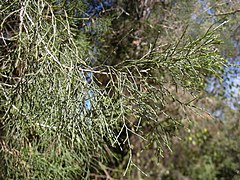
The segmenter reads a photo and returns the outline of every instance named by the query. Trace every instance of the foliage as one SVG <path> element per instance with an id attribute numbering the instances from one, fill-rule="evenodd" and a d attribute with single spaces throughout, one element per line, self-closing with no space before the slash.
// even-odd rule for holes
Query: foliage
<path id="1" fill-rule="evenodd" d="M 195 123 L 189 126 L 189 130 L 181 135 L 181 136 L 185 138 L 181 141 L 173 143 L 173 153 L 164 161 L 166 166 L 165 167 L 171 172 L 165 176 L 168 178 L 176 178 L 172 172 L 176 171 L 180 174 L 193 179 L 238 179 L 239 175 L 239 141 L 239 122 L 234 121 L 232 122 L 220 122 L 214 119 L 213 122 L 205 122 L 204 120 L 199 123 Z"/>
<path id="2" fill-rule="evenodd" d="M 170 152 L 163 147 L 162 156 L 163 157 L 157 158 L 151 155 L 156 152 L 156 147 L 154 145 L 144 149 L 140 152 L 138 150 L 146 146 L 146 142 L 133 140 L 136 153 L 133 157 L 134 161 L 138 163 L 138 167 L 143 171 L 147 173 L 147 177 L 133 169 L 131 173 L 128 174 L 128 179 L 239 179 L 240 166 L 239 165 L 239 119 L 238 121 L 239 112 L 236 112 L 219 100 L 212 97 L 208 98 L 206 93 L 195 105 L 203 105 L 209 110 L 214 111 L 217 102 L 219 109 L 220 103 L 224 114 L 224 118 L 220 120 L 210 116 L 207 116 L 203 114 L 190 113 L 190 118 L 194 121 L 183 121 L 184 128 L 173 128 L 169 131 L 170 127 L 165 131 L 168 135 L 169 139 L 168 143 L 172 150 Z"/>
<path id="3" fill-rule="evenodd" d="M 188 39 L 185 33 L 176 41 L 163 48 L 159 47 L 158 43 L 153 44 L 153 37 L 144 47 L 138 55 L 132 51 L 132 41 L 127 41 L 129 37 L 123 36 L 124 32 L 120 32 L 119 36 L 113 37 L 114 31 L 111 22 L 116 22 L 120 23 L 118 27 L 124 28 L 120 18 L 110 19 L 107 15 L 91 22 L 89 26 L 83 26 L 90 18 L 75 16 L 75 11 L 86 11 L 83 1 L 68 1 L 58 4 L 52 1 L 41 0 L 35 1 L 11 1 L 1 2 L 1 72 L 0 76 L 1 84 L 1 136 L 0 140 L 1 146 L 0 170 L 2 178 L 25 179 L 37 178 L 58 179 L 88 178 L 102 176 L 109 178 L 109 170 L 113 174 L 118 174 L 115 169 L 111 170 L 106 166 L 120 167 L 125 170 L 125 175 L 132 166 L 138 167 L 134 161 L 133 156 L 147 147 L 155 146 L 158 157 L 162 152 L 163 148 L 168 145 L 168 133 L 179 124 L 182 118 L 176 118 L 167 107 L 177 104 L 181 112 L 194 107 L 191 103 L 196 97 L 191 97 L 189 101 L 181 100 L 178 94 L 174 92 L 173 87 L 196 94 L 205 88 L 206 76 L 219 76 L 225 60 L 220 56 L 215 46 L 219 41 L 215 33 L 215 27 L 211 27 L 204 35 L 195 40 Z M 98 48 L 103 48 L 99 56 L 94 57 L 95 38 L 108 37 L 106 41 L 102 40 Z M 147 143 L 144 147 L 134 148 L 132 143 L 136 139 Z M 107 53 L 106 46 L 113 52 L 118 47 L 120 54 L 111 57 L 111 61 L 107 61 L 111 53 Z M 146 19 L 141 19 L 140 23 L 144 36 L 146 28 Z M 119 45 L 124 41 L 122 48 L 125 42 L 128 53 L 122 52 Z M 149 32 L 156 38 L 159 31 L 155 29 Z M 96 34 L 92 34 L 92 29 L 100 30 Z M 113 41 L 117 41 L 117 45 L 111 44 Z M 130 23 L 134 21 L 128 19 Z"/>
<path id="4" fill-rule="evenodd" d="M 220 38 L 224 43 L 218 46 L 222 55 L 228 59 L 227 65 L 222 75 L 224 80 L 220 81 L 210 78 L 209 81 L 210 86 L 207 90 L 212 92 L 210 93 L 216 94 L 225 98 L 228 103 L 233 107 L 237 108 L 239 103 L 239 97 L 238 93 L 239 85 L 239 81 L 238 79 L 239 73 L 239 22 L 240 16 L 239 9 L 239 1 L 230 1 L 222 0 L 218 1 L 212 0 L 205 0 L 197 2 L 192 14 L 191 23 L 191 35 L 194 36 L 198 34 L 204 33 L 205 29 L 212 23 L 219 24 L 226 22 L 218 31 L 220 35 Z"/>

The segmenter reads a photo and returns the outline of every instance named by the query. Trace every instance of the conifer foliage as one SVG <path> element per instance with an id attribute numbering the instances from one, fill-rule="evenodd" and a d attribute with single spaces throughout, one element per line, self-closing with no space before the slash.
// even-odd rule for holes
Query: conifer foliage
<path id="1" fill-rule="evenodd" d="M 4 0 L 0 2 L 0 17 L 1 21 L 0 32 L 0 64 L 1 68 L 0 79 L 1 102 L 0 107 L 0 166 L 1 178 L 24 179 L 65 179 L 99 177 L 109 178 L 120 165 L 126 172 L 132 167 L 137 165 L 132 160 L 132 156 L 135 151 L 131 141 L 131 137 L 136 137 L 150 145 L 154 144 L 161 153 L 162 147 L 167 144 L 166 122 L 173 126 L 182 119 L 177 119 L 165 108 L 173 103 L 179 104 L 184 112 L 187 108 L 193 108 L 190 101 L 186 102 L 179 99 L 177 95 L 171 91 L 171 87 L 180 88 L 193 93 L 195 95 L 205 87 L 205 76 L 218 76 L 224 62 L 215 46 L 219 42 L 212 27 L 201 37 L 193 41 L 188 40 L 184 32 L 177 42 L 173 42 L 167 48 L 162 49 L 156 44 L 149 42 L 140 57 L 122 53 L 120 59 L 115 59 L 114 51 L 123 41 L 128 48 L 132 47 L 126 41 L 127 35 L 114 37 L 115 31 L 112 22 L 121 23 L 119 16 L 127 13 L 117 4 L 113 5 L 111 1 L 101 2 L 72 0 L 74 1 L 26 0 L 12 1 Z M 113 39 L 118 40 L 117 44 L 112 44 Z M 108 46 L 111 52 L 106 51 Z M 112 53 L 112 57 L 108 56 Z"/>

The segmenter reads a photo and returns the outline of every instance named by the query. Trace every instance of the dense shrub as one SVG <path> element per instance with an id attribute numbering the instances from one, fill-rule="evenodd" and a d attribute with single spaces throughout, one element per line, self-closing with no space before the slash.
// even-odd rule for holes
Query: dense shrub
<path id="1" fill-rule="evenodd" d="M 173 135 L 176 129 L 186 117 L 185 112 L 196 108 L 192 103 L 196 98 L 196 94 L 202 91 L 206 85 L 206 76 L 219 76 L 221 72 L 224 61 L 215 46 L 219 41 L 215 33 L 216 28 L 212 27 L 196 40 L 190 40 L 186 35 L 186 29 L 178 39 L 167 46 L 161 47 L 157 39 L 160 27 L 156 27 L 147 31 L 151 25 L 147 23 L 148 19 L 143 12 L 147 11 L 146 7 L 138 3 L 129 4 L 130 9 L 136 6 L 138 10 L 122 21 L 121 11 L 127 15 L 120 7 L 116 6 L 112 16 L 108 14 L 85 16 L 80 14 L 89 11 L 85 1 L 49 1 L 45 0 L 33 1 L 1 1 L 1 72 L 0 76 L 1 84 L 1 137 L 0 141 L 1 145 L 0 169 L 2 178 L 24 179 L 28 178 L 51 179 L 95 178 L 125 175 L 130 172 L 131 167 L 138 167 L 138 162 L 134 162 L 134 157 L 144 149 L 148 147 L 154 147 L 157 158 L 161 155 L 164 147 L 169 147 L 169 135 Z M 137 25 L 133 32 L 141 31 L 139 38 L 152 36 L 157 38 L 145 39 L 143 44 L 137 39 L 131 39 L 132 30 L 126 34 L 126 30 L 129 24 Z M 183 99 L 178 93 L 179 89 L 189 94 L 188 99 Z M 203 162 L 208 164 L 207 169 L 213 169 L 212 162 L 207 159 Z M 135 146 L 138 141 L 144 142 L 144 146 Z M 196 166 L 194 172 L 198 173 L 202 170 Z M 117 32 L 112 22 L 121 29 Z M 176 107 L 176 112 L 169 107 Z M 126 171 L 119 173 L 117 169 Z"/>

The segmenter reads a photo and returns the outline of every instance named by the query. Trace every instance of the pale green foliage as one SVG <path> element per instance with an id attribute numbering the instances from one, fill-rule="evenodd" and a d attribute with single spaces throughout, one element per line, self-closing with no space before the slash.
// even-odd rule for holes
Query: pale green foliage
<path id="1" fill-rule="evenodd" d="M 161 151 L 163 141 L 167 142 L 161 123 L 164 118 L 172 120 L 171 115 L 164 111 L 166 104 L 175 101 L 185 108 L 191 105 L 180 101 L 169 90 L 170 86 L 182 87 L 186 90 L 197 92 L 205 87 L 205 77 L 209 75 L 218 75 L 224 61 L 218 54 L 214 46 L 218 41 L 211 29 L 202 37 L 195 41 L 186 40 L 184 34 L 177 43 L 160 52 L 157 48 L 150 48 L 142 58 L 125 60 L 113 66 L 101 65 L 95 68 L 89 67 L 86 62 L 91 45 L 84 33 L 73 28 L 73 15 L 72 4 L 61 9 L 55 7 L 43 0 L 31 1 L 15 2 L 7 4 L 1 4 L 1 31 L 13 33 L 8 41 L 2 42 L 1 59 L 1 122 L 4 132 L 1 138 L 1 154 L 0 169 L 4 177 L 19 179 L 67 179 L 89 177 L 91 172 L 96 172 L 100 169 L 105 170 L 101 164 L 109 162 L 109 147 L 121 147 L 130 154 L 126 170 L 134 163 L 131 158 L 132 154 L 130 136 L 135 136 L 150 143 L 155 142 Z M 97 75 L 101 75 L 110 80 L 106 84 L 100 84 Z M 91 82 L 86 82 L 85 74 L 92 71 L 93 75 Z M 107 30 L 108 20 L 104 27 L 104 22 L 99 21 L 101 26 L 99 33 Z M 84 103 L 87 99 L 91 101 L 91 110 L 85 109 Z M 8 24 L 11 20 L 15 20 L 13 31 L 8 29 Z M 151 131 L 146 131 L 145 126 L 152 127 Z M 89 89 L 94 95 L 89 95 Z"/>

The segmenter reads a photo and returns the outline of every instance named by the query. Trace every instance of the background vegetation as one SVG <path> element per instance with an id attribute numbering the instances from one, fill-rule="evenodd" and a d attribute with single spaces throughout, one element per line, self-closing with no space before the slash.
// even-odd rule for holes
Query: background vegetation
<path id="1" fill-rule="evenodd" d="M 225 31 L 232 27 L 239 18 L 237 2 L 209 2 L 207 7 L 213 7 L 216 14 L 206 19 L 202 18 L 200 23 L 196 20 L 198 11 L 194 1 L 137 1 L 120 0 L 116 1 L 68 1 L 35 0 L 9 1 L 0 2 L 1 34 L 0 44 L 1 48 L 0 55 L 1 62 L 0 83 L 1 90 L 0 121 L 0 178 L 6 179 L 138 179 L 238 179 L 240 171 L 239 141 L 239 113 L 224 104 L 224 89 L 214 86 L 224 83 L 228 57 L 232 51 L 228 44 L 221 45 L 221 39 L 226 43 Z M 211 86 L 216 91 L 206 92 L 206 88 L 209 87 L 209 79 L 214 82 Z M 239 41 L 237 31 L 233 31 L 233 35 L 228 35 Z M 207 23 L 211 18 L 215 18 L 213 22 Z M 224 49 L 229 53 L 223 54 Z"/>

